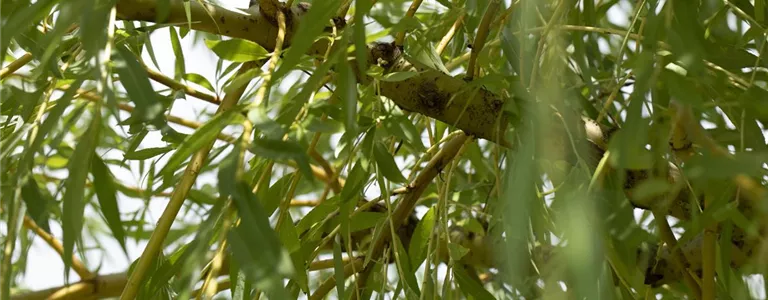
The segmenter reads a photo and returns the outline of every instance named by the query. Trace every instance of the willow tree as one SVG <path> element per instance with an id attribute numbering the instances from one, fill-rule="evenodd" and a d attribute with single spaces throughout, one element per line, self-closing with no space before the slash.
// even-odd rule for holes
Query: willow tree
<path id="1" fill-rule="evenodd" d="M 763 57 L 767 26 L 765 1 L 500 1 L 496 0 L 380 1 L 316 1 L 312 4 L 261 0 L 247 8 L 205 0 L 3 0 L 0 41 L 2 92 L 2 259 L 0 266 L 1 299 L 162 298 L 212 297 L 293 299 L 396 297 L 410 299 L 455 298 L 634 299 L 642 297 L 741 298 L 750 296 L 749 276 L 765 277 L 768 248 L 764 248 L 767 151 L 763 130 L 768 122 L 768 65 Z M 64 262 L 67 286 L 32 292 L 22 285 L 30 245 L 36 236 L 53 248 Z M 123 273 L 100 274 L 101 261 L 85 258 L 116 249 L 101 245 L 108 238 L 126 249 L 126 243 L 147 242 Z M 179 43 L 186 38 L 202 42 L 218 57 L 213 78 L 186 71 L 185 65 L 201 63 Z M 202 103 L 216 111 L 202 116 L 173 115 L 170 108 Z M 174 73 L 158 72 L 156 52 L 175 56 Z M 157 219 L 146 216 L 150 201 L 164 201 L 164 209 Z M 152 47 L 149 35 L 168 36 L 171 48 Z M 52 235 L 51 226 L 61 226 L 61 236 Z M 139 174 L 139 182 L 118 174 Z M 162 136 L 161 142 L 150 142 L 149 135 Z"/>

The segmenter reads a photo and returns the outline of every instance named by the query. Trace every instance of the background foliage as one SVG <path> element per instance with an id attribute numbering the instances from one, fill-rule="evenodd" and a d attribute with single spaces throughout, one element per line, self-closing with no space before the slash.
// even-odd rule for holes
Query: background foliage
<path id="1" fill-rule="evenodd" d="M 355 298 L 359 297 L 513 299 L 683 298 L 740 299 L 764 295 L 765 258 L 766 144 L 768 69 L 764 59 L 766 16 L 765 1 L 581 1 L 415 0 L 281 2 L 265 0 L 246 10 L 246 3 L 167 0 L 3 0 L 0 5 L 1 114 L 0 135 L 2 246 L 0 299 L 161 298 Z M 34 237 L 39 237 L 62 257 L 69 286 L 31 292 L 23 282 Z M 188 65 L 202 63 L 181 41 L 204 46 L 217 60 L 207 67 L 213 77 L 187 71 Z M 106 257 L 121 252 L 133 262 L 128 269 L 110 275 L 99 271 Z M 158 52 L 175 57 L 173 72 L 159 73 Z M 166 36 L 172 47 L 153 48 L 151 36 Z M 205 107 L 197 114 L 181 109 L 190 106 Z M 140 258 L 127 250 L 141 244 Z"/>

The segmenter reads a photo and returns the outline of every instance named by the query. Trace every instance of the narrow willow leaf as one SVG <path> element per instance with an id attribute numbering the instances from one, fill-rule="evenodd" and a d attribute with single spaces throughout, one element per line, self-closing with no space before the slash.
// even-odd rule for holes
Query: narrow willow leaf
<path id="1" fill-rule="evenodd" d="M 254 140 L 251 148 L 254 154 L 270 159 L 277 160 L 292 160 L 296 162 L 300 171 L 308 178 L 312 178 L 311 169 L 309 163 L 309 157 L 306 153 L 306 150 L 298 143 L 290 140 L 286 141 L 278 139 L 272 139 L 263 138 Z"/>
<path id="2" fill-rule="evenodd" d="M 484 288 L 477 280 L 472 278 L 463 265 L 458 265 L 453 268 L 453 271 L 455 278 L 465 295 L 470 296 L 478 300 L 489 300 L 496 299 L 493 295 Z"/>
<path id="3" fill-rule="evenodd" d="M 349 63 L 350 62 L 344 61 L 337 64 L 336 66 L 339 71 L 338 81 L 336 82 L 337 88 L 336 92 L 342 100 L 343 104 L 342 109 L 344 113 L 344 125 L 347 132 L 356 133 L 357 131 L 357 125 L 356 121 L 358 94 L 356 80 Z"/>
<path id="4" fill-rule="evenodd" d="M 408 254 L 410 254 L 411 262 L 411 266 L 418 267 L 423 262 L 427 255 L 428 245 L 434 231 L 434 227 L 436 222 L 436 213 L 435 208 L 433 205 L 422 218 L 416 227 L 410 242 Z"/>
<path id="5" fill-rule="evenodd" d="M 120 82 L 124 87 L 130 99 L 135 105 L 135 109 L 132 114 L 132 118 L 135 118 L 143 122 L 153 121 L 159 118 L 163 118 L 163 106 L 158 96 L 153 89 L 149 81 L 147 72 L 143 68 L 137 60 L 135 55 L 124 46 L 117 46 L 117 53 L 120 59 L 115 61 L 115 69 L 120 78 Z"/>
<path id="6" fill-rule="evenodd" d="M 349 175 L 340 195 L 342 203 L 349 201 L 354 197 L 359 195 L 365 185 L 370 177 L 370 175 L 364 170 L 362 166 L 362 162 L 358 160 Z"/>
<path id="7" fill-rule="evenodd" d="M 206 144 L 213 141 L 216 137 L 227 125 L 231 124 L 232 120 L 238 115 L 238 109 L 232 109 L 223 113 L 215 115 L 212 119 L 199 128 L 191 135 L 190 135 L 182 142 L 159 173 L 167 176 L 173 173 L 181 164 L 185 160 L 201 148 Z"/>
<path id="8" fill-rule="evenodd" d="M 401 183 L 405 182 L 406 178 L 402 174 L 399 169 L 393 157 L 384 147 L 381 143 L 376 143 L 373 150 L 376 162 L 379 169 L 386 178 L 394 182 Z"/>
<path id="9" fill-rule="evenodd" d="M 94 118 L 86 132 L 80 137 L 72 156 L 69 160 L 68 167 L 68 176 L 64 184 L 66 190 L 62 198 L 63 209 L 62 214 L 63 244 L 64 251 L 63 258 L 65 265 L 65 276 L 68 276 L 72 261 L 72 257 L 75 243 L 80 240 L 83 223 L 85 202 L 84 194 L 86 181 L 93 156 L 99 137 L 100 118 L 98 116 Z"/>
<path id="10" fill-rule="evenodd" d="M 255 61 L 269 57 L 269 53 L 261 46 L 253 42 L 241 39 L 232 39 L 228 40 L 205 40 L 206 46 L 214 52 L 219 58 L 230 61 L 237 62 L 242 62 Z"/>
<path id="11" fill-rule="evenodd" d="M 358 71 L 362 72 L 366 71 L 368 64 L 368 56 L 365 25 L 364 17 L 371 9 L 375 1 L 355 1 L 354 21 L 353 36 L 355 48 L 355 54 Z"/>
<path id="12" fill-rule="evenodd" d="M 54 106 L 48 114 L 43 122 L 40 126 L 34 141 L 25 149 L 21 164 L 22 166 L 31 170 L 33 161 L 34 154 L 38 151 L 44 140 L 59 121 L 65 110 L 65 109 L 69 107 L 75 94 L 82 84 L 84 80 L 81 78 L 74 81 L 65 92 L 56 102 Z"/>
<path id="13" fill-rule="evenodd" d="M 313 3 L 306 15 L 302 16 L 302 21 L 292 40 L 292 44 L 283 58 L 281 66 L 273 76 L 273 80 L 277 80 L 286 74 L 298 64 L 301 58 L 309 49 L 324 29 L 329 23 L 331 19 L 337 11 L 341 3 L 340 1 L 318 1 Z"/>
<path id="14" fill-rule="evenodd" d="M 188 74 L 184 74 L 183 79 L 201 86 L 206 89 L 214 93 L 215 89 L 211 83 L 203 76 L 199 74 L 195 73 L 186 73 Z"/>
<path id="15" fill-rule="evenodd" d="M 238 182 L 234 184 L 234 190 L 230 191 L 241 220 L 239 226 L 230 231 L 229 235 L 234 259 L 240 263 L 242 268 L 256 284 L 258 288 L 264 290 L 271 299 L 288 299 L 288 294 L 283 285 L 283 280 L 294 273 L 290 256 L 283 246 L 274 230 L 270 226 L 268 218 L 255 195 L 250 191 L 250 187 L 243 182 Z"/>
<path id="16" fill-rule="evenodd" d="M 48 196 L 43 194 L 34 178 L 30 176 L 21 190 L 21 195 L 27 207 L 27 212 L 30 217 L 40 228 L 50 233 L 49 220 L 49 215 L 48 206 L 51 201 Z"/>
<path id="17" fill-rule="evenodd" d="M 300 288 L 305 292 L 309 292 L 309 280 L 307 271 L 304 267 L 305 257 L 304 253 L 301 249 L 301 242 L 292 218 L 289 213 L 285 215 L 285 219 L 282 223 L 278 231 L 281 242 L 285 245 L 285 249 L 290 253 L 291 258 L 294 269 L 294 274 L 293 278 L 298 286 Z"/>
<path id="18" fill-rule="evenodd" d="M 80 28 L 81 42 L 88 56 L 94 57 L 98 55 L 100 51 L 104 51 L 107 44 L 107 30 L 109 27 L 109 11 L 114 5 L 116 0 L 101 1 L 97 0 L 88 0 L 83 2 L 83 9 L 80 13 Z"/>
<path id="19" fill-rule="evenodd" d="M 27 132 L 34 127 L 28 124 L 25 124 L 21 126 L 8 137 L 4 139 L 0 145 L 0 159 L 3 159 L 10 155 L 17 146 L 22 142 L 24 137 L 27 133 Z"/>
<path id="20" fill-rule="evenodd" d="M 124 160 L 145 160 L 154 157 L 158 155 L 164 154 L 174 149 L 173 147 L 160 147 L 158 148 L 148 148 L 136 151 L 128 152 L 124 153 Z"/>
<path id="21" fill-rule="evenodd" d="M 419 299 L 421 292 L 419 288 L 417 279 L 415 275 L 415 271 L 410 263 L 410 259 L 399 237 L 396 234 L 393 238 L 393 245 L 398 256 L 396 262 L 400 272 L 402 273 L 402 278 L 399 280 L 404 283 L 407 299 Z"/>
<path id="22" fill-rule="evenodd" d="M 99 201 L 99 205 L 106 222 L 112 233 L 114 238 L 118 241 L 126 254 L 127 256 L 127 249 L 125 245 L 125 235 L 116 196 L 116 187 L 114 178 L 107 166 L 95 152 L 92 159 L 91 170 L 93 177 L 93 184 Z"/>
<path id="23" fill-rule="evenodd" d="M 179 37 L 174 27 L 170 25 L 169 30 L 170 39 L 174 55 L 176 56 L 175 63 L 175 69 L 174 67 L 175 73 L 174 78 L 181 79 L 184 74 L 186 74 L 184 54 L 180 42 Z"/>
<path id="24" fill-rule="evenodd" d="M 353 216 L 350 220 L 350 228 L 349 228 L 351 232 L 361 231 L 367 229 L 375 227 L 379 222 L 383 220 L 386 214 L 377 212 L 360 212 Z"/>
<path id="25" fill-rule="evenodd" d="M 383 125 L 388 133 L 402 139 L 407 142 L 407 144 L 412 146 L 417 151 L 422 151 L 426 149 L 422 141 L 420 132 L 409 118 L 403 115 L 397 116 L 392 115 L 382 121 Z"/>
<path id="26" fill-rule="evenodd" d="M 231 289 L 232 293 L 232 300 L 241 300 L 252 299 L 251 294 L 251 285 L 250 281 L 247 281 L 245 273 L 241 270 L 240 270 L 239 266 L 235 260 L 230 260 L 230 270 L 236 271 L 230 274 L 230 282 L 235 282 L 234 286 L 235 287 Z"/>
<path id="27" fill-rule="evenodd" d="M 333 247 L 334 273 L 335 278 L 336 276 L 336 284 L 338 299 L 346 299 L 345 287 L 344 284 L 345 280 L 344 275 L 344 267 L 342 259 L 341 244 L 341 240 L 337 234 Z"/>
<path id="28" fill-rule="evenodd" d="M 0 53 L 5 54 L 12 38 L 22 29 L 38 23 L 48 15 L 53 7 L 60 1 L 56 0 L 42 0 L 40 1 L 36 1 L 27 7 L 16 12 L 8 18 L 0 29 Z"/>

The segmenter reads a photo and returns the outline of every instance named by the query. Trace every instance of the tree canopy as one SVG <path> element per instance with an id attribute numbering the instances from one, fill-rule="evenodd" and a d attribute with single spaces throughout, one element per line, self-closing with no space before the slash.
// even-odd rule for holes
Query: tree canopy
<path id="1" fill-rule="evenodd" d="M 640 298 L 737 299 L 766 295 L 768 202 L 768 63 L 763 59 L 767 22 L 765 1 L 471 0 L 402 1 L 394 0 L 297 1 L 251 0 L 250 4 L 216 0 L 13 0 L 0 3 L 0 157 L 1 203 L 0 299 L 174 299 L 178 298 L 273 299 L 368 299 L 372 297 L 415 299 L 636 299 Z M 34 241 L 53 248 L 65 265 L 64 286 L 32 291 L 24 283 Z M 99 271 L 108 255 L 125 256 L 133 263 L 117 274 Z M 199 45 L 214 58 L 204 75 L 187 69 L 207 62 L 187 45 Z M 161 71 L 158 57 L 173 57 L 173 72 Z M 152 46 L 158 36 L 168 39 L 170 47 Z M 140 255 L 130 255 L 131 245 L 141 245 Z M 200 114 L 189 113 L 192 107 L 205 107 Z"/>

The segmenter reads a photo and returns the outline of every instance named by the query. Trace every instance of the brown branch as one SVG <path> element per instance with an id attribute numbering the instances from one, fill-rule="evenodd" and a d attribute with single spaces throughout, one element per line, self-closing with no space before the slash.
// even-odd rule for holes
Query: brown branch
<path id="1" fill-rule="evenodd" d="M 217 105 L 221 103 L 221 101 L 218 96 L 207 93 L 196 89 L 190 86 L 184 84 L 166 76 L 146 66 L 144 67 L 147 72 L 149 77 L 150 78 L 174 90 L 181 90 L 186 94 L 194 97 L 208 102 Z"/>
<path id="2" fill-rule="evenodd" d="M 423 169 L 410 186 L 408 193 L 404 195 L 397 205 L 393 213 L 385 222 L 391 222 L 391 226 L 395 228 L 399 228 L 413 211 L 419 198 L 433 180 L 454 158 L 465 143 L 470 139 L 466 134 L 460 134 L 445 144 L 441 150 L 430 161 L 425 169 Z M 369 249 L 371 258 L 377 258 L 381 257 L 385 249 L 385 245 L 391 241 L 391 231 L 387 230 L 382 230 L 381 234 L 372 244 Z M 369 275 L 376 263 L 369 262 L 360 274 L 357 279 L 359 286 L 364 289 Z"/>
<path id="3" fill-rule="evenodd" d="M 119 273 L 117 274 L 100 275 L 90 279 L 81 281 L 68 286 L 57 287 L 44 290 L 21 294 L 12 296 L 11 300 L 36 300 L 40 299 L 61 300 L 96 299 L 115 297 L 119 296 L 127 281 L 127 273 Z"/>
<path id="4" fill-rule="evenodd" d="M 193 155 L 182 176 L 157 223 L 157 225 L 150 238 L 147 245 L 141 255 L 132 272 L 120 298 L 125 300 L 134 299 L 152 262 L 158 253 L 162 251 L 163 243 L 192 186 L 195 182 L 202 168 L 206 163 L 210 151 L 214 145 L 214 141 L 208 142 Z M 221 114 L 235 107 L 245 90 L 245 85 L 227 94 L 217 110 L 217 114 Z M 243 64 L 238 72 L 238 75 L 246 72 L 251 69 L 258 67 L 257 63 L 251 62 Z"/>
<path id="5" fill-rule="evenodd" d="M 188 22 L 185 5 L 189 5 L 189 10 L 192 29 L 226 36 L 254 41 L 270 51 L 275 48 L 278 29 L 277 22 L 270 20 L 268 16 L 260 14 L 251 14 L 241 11 L 235 11 L 200 1 L 170 0 L 167 7 L 168 16 L 164 19 L 158 21 L 156 11 L 161 11 L 156 0 L 119 0 L 117 4 L 118 18 L 128 21 L 140 21 L 160 23 L 166 23 L 187 24 Z M 298 20 L 307 10 L 307 5 L 298 5 L 285 11 L 288 23 L 284 47 L 288 47 L 297 26 L 293 26 L 293 20 Z M 320 39 L 310 48 L 309 53 L 314 54 L 323 54 L 328 44 L 326 39 Z"/>
<path id="6" fill-rule="evenodd" d="M 324 299 L 327 294 L 336 286 L 336 275 L 331 275 L 321 284 L 309 298 L 311 300 L 319 300 Z M 362 269 L 364 260 L 363 258 L 357 258 L 351 263 L 346 264 L 344 268 L 344 278 L 347 278 L 353 274 L 356 270 L 358 271 Z"/>
<path id="7" fill-rule="evenodd" d="M 412 65 L 403 59 L 398 48 L 393 44 L 378 44 L 369 50 L 373 62 L 380 58 L 391 63 L 387 66 L 397 66 L 387 71 L 424 71 L 420 76 L 415 76 L 399 82 L 381 82 L 381 94 L 391 99 L 402 108 L 409 111 L 417 112 L 455 126 L 476 137 L 507 145 L 503 138 L 507 123 L 507 117 L 503 112 L 505 99 L 483 88 L 468 88 L 468 84 L 463 80 L 438 71 Z M 204 7 L 196 1 L 189 1 L 192 28 L 201 31 L 254 41 L 269 50 L 274 50 L 278 27 L 261 14 L 246 14 L 209 4 Z M 120 0 L 117 5 L 118 17 L 124 20 L 156 22 L 157 5 L 155 0 Z M 188 23 L 182 0 L 170 0 L 168 17 L 160 23 Z M 313 55 L 321 55 L 326 52 L 329 45 L 328 39 L 318 39 L 306 53 Z M 300 5 L 291 8 L 287 20 L 299 20 L 307 6 Z M 288 46 L 296 28 L 288 23 L 284 47 Z"/>
<path id="8" fill-rule="evenodd" d="M 25 215 L 23 221 L 23 225 L 33 232 L 42 239 L 53 249 L 61 256 L 64 254 L 63 247 L 59 241 L 49 233 L 44 230 L 37 225 L 32 219 Z M 74 255 L 72 255 L 72 262 L 71 267 L 78 275 L 81 279 L 85 280 L 93 278 L 94 274 L 90 272 L 80 260 Z"/>

